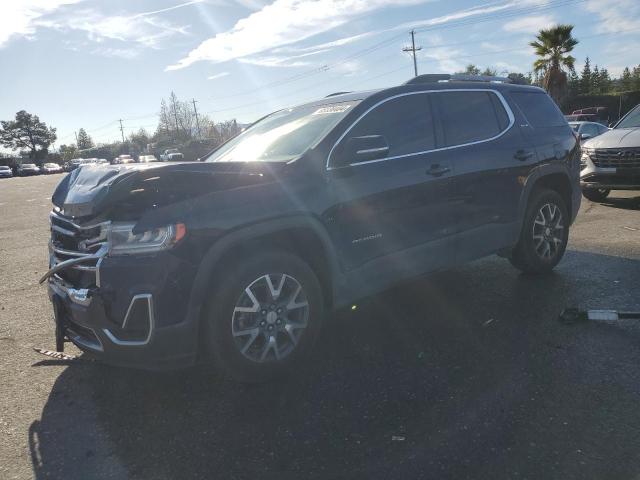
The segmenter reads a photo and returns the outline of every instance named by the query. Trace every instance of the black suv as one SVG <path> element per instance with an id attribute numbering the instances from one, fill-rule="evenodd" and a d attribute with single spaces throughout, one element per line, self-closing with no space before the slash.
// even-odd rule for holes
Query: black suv
<path id="1" fill-rule="evenodd" d="M 525 272 L 548 272 L 559 262 L 566 248 L 569 227 L 580 208 L 580 152 L 578 140 L 552 100 L 539 88 L 502 83 L 461 80 L 440 76 L 422 76 L 396 87 L 375 91 L 340 94 L 268 115 L 197 163 L 105 166 L 82 166 L 63 179 L 52 196 L 50 269 L 45 276 L 56 317 L 58 350 L 65 339 L 111 363 L 157 369 L 188 365 L 209 357 L 226 372 L 244 380 L 262 380 L 299 363 L 309 350 L 320 329 L 324 313 L 380 291 L 401 280 L 497 253 Z"/>

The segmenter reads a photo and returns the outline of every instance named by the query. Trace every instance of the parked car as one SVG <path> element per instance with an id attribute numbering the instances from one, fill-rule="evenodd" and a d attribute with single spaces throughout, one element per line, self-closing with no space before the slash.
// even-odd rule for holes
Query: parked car
<path id="1" fill-rule="evenodd" d="M 608 196 L 611 190 L 640 190 L 640 104 L 629 112 L 610 130 L 595 138 L 586 141 L 582 147 L 581 170 L 581 180 L 582 192 L 587 199 L 594 201 L 602 201 Z"/>
<path id="2" fill-rule="evenodd" d="M 577 121 L 583 121 L 599 123 L 605 126 L 609 125 L 609 112 L 607 107 L 589 107 L 581 109 L 572 111 L 571 115 L 564 115 L 568 122 Z"/>
<path id="3" fill-rule="evenodd" d="M 0 178 L 8 178 L 13 177 L 13 173 L 10 167 L 8 166 L 0 166 Z"/>
<path id="4" fill-rule="evenodd" d="M 593 138 L 609 130 L 609 128 L 599 123 L 594 122 L 578 121 L 572 121 L 568 123 L 580 138 L 581 143 L 591 138 Z"/>
<path id="5" fill-rule="evenodd" d="M 184 155 L 177 150 L 179 149 L 171 148 L 173 149 L 169 149 L 165 150 L 163 154 L 161 154 L 161 160 L 166 162 L 167 161 L 180 161 L 184 160 Z"/>
<path id="6" fill-rule="evenodd" d="M 54 163 L 46 163 L 42 166 L 41 171 L 44 174 L 49 174 L 62 173 L 63 169 L 58 164 Z"/>
<path id="7" fill-rule="evenodd" d="M 28 164 L 22 164 L 17 167 L 17 174 L 20 176 L 25 176 L 36 175 L 40 174 L 40 168 L 36 166 L 37 165 L 30 163 L 26 163 Z"/>
<path id="8" fill-rule="evenodd" d="M 117 156 L 119 157 L 115 157 L 112 163 L 115 164 L 124 164 L 133 163 L 136 161 L 130 156 L 132 155 L 124 154 L 122 155 Z"/>
<path id="9" fill-rule="evenodd" d="M 137 162 L 142 163 L 157 162 L 158 160 L 155 155 L 140 155 Z"/>
<path id="10" fill-rule="evenodd" d="M 59 185 L 53 196 L 50 269 L 40 281 L 47 282 L 57 319 L 58 349 L 64 335 L 84 350 L 109 363 L 155 369 L 174 368 L 212 357 L 219 368 L 241 380 L 259 382 L 302 363 L 319 333 L 325 310 L 342 307 L 406 279 L 496 253 L 509 259 L 516 268 L 533 273 L 549 272 L 563 257 L 570 227 L 580 207 L 579 169 L 580 149 L 576 137 L 553 101 L 538 87 L 491 82 L 458 81 L 456 76 L 423 75 L 395 88 L 337 95 L 270 114 L 206 157 L 203 162 L 153 165 L 149 168 L 79 170 Z"/>
<path id="11" fill-rule="evenodd" d="M 70 172 L 74 170 L 84 163 L 84 159 L 80 158 L 76 158 L 78 159 L 73 159 L 65 163 L 63 167 L 64 171 L 69 172 Z"/>
<path id="12" fill-rule="evenodd" d="M 99 160 L 98 158 L 96 164 L 102 165 L 109 164 L 109 161 L 107 159 L 101 158 Z"/>

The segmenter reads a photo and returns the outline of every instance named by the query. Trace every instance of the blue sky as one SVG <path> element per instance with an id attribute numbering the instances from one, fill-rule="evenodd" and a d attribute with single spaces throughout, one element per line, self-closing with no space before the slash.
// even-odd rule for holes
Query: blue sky
<path id="1" fill-rule="evenodd" d="M 83 126 L 98 143 L 120 139 L 118 119 L 122 118 L 126 135 L 142 126 L 153 132 L 161 99 L 174 90 L 180 99 L 197 99 L 198 109 L 217 121 L 232 119 L 247 123 L 277 108 L 302 102 L 337 91 L 366 89 L 399 84 L 412 76 L 412 59 L 401 49 L 410 42 L 409 30 L 416 28 L 416 43 L 422 46 L 418 59 L 420 73 L 453 72 L 470 63 L 503 71 L 529 71 L 534 57 L 528 43 L 538 29 L 557 23 L 571 23 L 580 42 L 574 53 L 581 69 L 585 56 L 617 76 L 624 67 L 640 64 L 640 0 L 282 0 L 125 0 L 3 0 L 0 4 L 0 63 L 3 72 L 0 87 L 0 119 L 8 119 L 24 108 L 58 129 L 58 145 L 74 141 L 73 132 Z"/>

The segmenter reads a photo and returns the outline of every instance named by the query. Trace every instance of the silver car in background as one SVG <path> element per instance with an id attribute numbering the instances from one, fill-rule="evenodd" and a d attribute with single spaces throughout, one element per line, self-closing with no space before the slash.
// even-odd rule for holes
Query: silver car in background
<path id="1" fill-rule="evenodd" d="M 627 113 L 613 128 L 598 136 L 585 141 L 582 146 L 581 169 L 581 184 L 583 195 L 588 199 L 594 201 L 602 201 L 608 196 L 611 190 L 640 190 L 640 104 Z"/>

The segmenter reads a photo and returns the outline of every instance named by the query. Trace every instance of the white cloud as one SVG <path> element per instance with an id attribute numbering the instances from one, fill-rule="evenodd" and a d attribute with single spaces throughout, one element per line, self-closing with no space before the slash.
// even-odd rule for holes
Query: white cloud
<path id="1" fill-rule="evenodd" d="M 503 25 L 503 29 L 508 32 L 531 33 L 535 33 L 544 28 L 549 28 L 555 24 L 555 18 L 551 15 L 535 15 L 521 18 L 508 22 Z"/>
<path id="2" fill-rule="evenodd" d="M 130 15 L 119 14 L 115 15 L 105 15 L 99 11 L 88 9 L 85 9 L 36 21 L 37 26 L 46 27 L 62 31 L 77 31 L 85 33 L 89 40 L 99 43 L 109 40 L 123 42 L 149 48 L 159 48 L 163 41 L 176 35 L 188 35 L 188 27 L 176 25 L 159 17 L 151 15 L 156 12 L 146 12 L 142 14 Z M 180 4 L 184 6 L 188 4 Z"/>
<path id="3" fill-rule="evenodd" d="M 214 80 L 222 78 L 229 75 L 230 73 L 226 71 L 216 74 L 212 75 L 207 77 L 208 80 Z"/>
<path id="4" fill-rule="evenodd" d="M 30 37 L 34 35 L 36 30 L 35 22 L 41 17 L 54 11 L 65 5 L 76 3 L 82 0 L 0 0 L 0 48 L 13 36 L 25 36 Z"/>
<path id="5" fill-rule="evenodd" d="M 275 48 L 297 42 L 337 27 L 360 15 L 385 7 L 423 3 L 428 0 L 276 0 L 272 4 L 268 5 L 237 22 L 233 28 L 203 42 L 176 64 L 168 66 L 166 70 L 174 70 L 186 67 L 198 61 L 208 60 L 217 63 L 249 56 Z"/>
<path id="6" fill-rule="evenodd" d="M 436 70 L 440 72 L 451 73 L 458 71 L 464 70 L 465 63 L 460 61 L 460 57 L 464 57 L 465 52 L 457 48 L 449 46 L 437 47 L 443 44 L 443 39 L 440 35 L 432 34 L 425 38 L 425 48 L 419 53 L 420 57 L 438 62 Z M 431 72 L 432 68 L 429 66 L 426 70 Z"/>
<path id="7" fill-rule="evenodd" d="M 606 2 L 590 0 L 586 3 L 586 9 L 590 12 L 598 14 L 601 20 L 596 28 L 600 32 L 618 32 L 631 30 L 637 32 L 640 28 L 640 3 L 636 0 L 607 0 Z"/>

